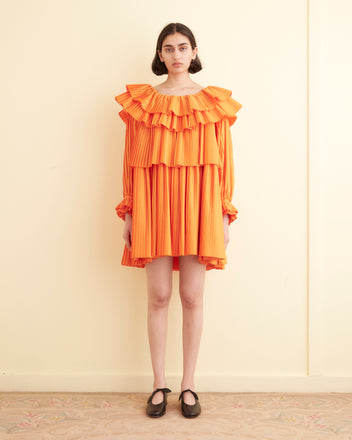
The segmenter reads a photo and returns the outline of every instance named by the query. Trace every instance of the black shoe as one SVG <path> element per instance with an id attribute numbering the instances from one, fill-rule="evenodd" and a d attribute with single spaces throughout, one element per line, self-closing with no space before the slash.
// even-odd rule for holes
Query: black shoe
<path id="1" fill-rule="evenodd" d="M 182 399 L 181 404 L 182 415 L 187 418 L 193 418 L 198 416 L 201 412 L 201 407 L 199 401 L 199 399 L 196 393 L 190 389 L 186 389 L 181 392 L 178 400 Z M 196 400 L 195 404 L 191 405 L 190 404 L 186 404 L 183 399 L 183 394 L 188 391 L 190 391 L 194 396 Z"/>
<path id="2" fill-rule="evenodd" d="M 172 391 L 168 388 L 157 388 L 149 397 L 147 402 L 148 404 L 146 408 L 147 415 L 150 417 L 160 417 L 164 415 L 166 411 L 167 400 L 167 396 L 166 393 L 170 393 Z M 153 404 L 152 401 L 153 397 L 158 391 L 162 391 L 164 395 L 164 398 L 162 402 L 157 404 Z"/>

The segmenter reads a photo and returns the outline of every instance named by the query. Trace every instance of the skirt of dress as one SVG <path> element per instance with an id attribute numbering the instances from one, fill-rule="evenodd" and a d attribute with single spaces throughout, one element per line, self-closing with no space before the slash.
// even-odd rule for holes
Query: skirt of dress
<path id="1" fill-rule="evenodd" d="M 224 269 L 227 262 L 225 251 L 222 208 L 218 166 L 214 164 L 206 164 L 199 166 L 177 166 L 171 167 L 161 164 L 154 164 L 150 167 L 133 167 L 133 207 L 132 218 L 131 251 L 125 244 L 121 264 L 126 266 L 143 267 L 154 259 L 163 256 L 174 256 L 172 270 L 179 271 L 179 266 L 178 256 L 189 255 L 198 255 L 198 261 L 206 266 L 206 270 L 215 269 Z"/>

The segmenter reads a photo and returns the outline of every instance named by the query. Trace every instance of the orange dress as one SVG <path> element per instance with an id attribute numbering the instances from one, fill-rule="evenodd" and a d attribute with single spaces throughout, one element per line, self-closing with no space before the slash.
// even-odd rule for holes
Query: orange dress
<path id="1" fill-rule="evenodd" d="M 237 119 L 236 113 L 243 106 L 231 97 L 232 91 L 215 86 L 206 87 L 196 94 L 179 96 L 162 94 L 149 84 L 126 84 L 126 91 L 114 98 L 124 108 L 118 113 L 126 126 L 123 174 L 123 199 L 115 208 L 117 215 L 124 221 L 126 212 L 132 214 L 131 251 L 125 243 L 121 265 L 144 268 L 145 264 L 160 256 L 173 256 L 172 270 L 179 270 L 178 255 L 198 255 L 199 262 L 206 265 L 206 269 L 224 269 L 227 263 L 224 240 L 223 215 L 228 213 L 230 225 L 237 217 L 238 210 L 231 203 L 234 186 L 234 173 L 233 150 L 230 127 Z"/>

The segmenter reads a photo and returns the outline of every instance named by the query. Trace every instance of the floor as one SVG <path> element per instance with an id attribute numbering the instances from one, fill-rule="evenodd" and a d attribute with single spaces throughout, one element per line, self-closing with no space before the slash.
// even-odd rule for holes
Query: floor
<path id="1" fill-rule="evenodd" d="M 148 394 L 144 393 L 29 393 L 13 393 L 1 392 L 0 397 L 0 439 L 25 440 L 63 439 L 68 440 L 114 440 L 118 439 L 129 440 L 147 439 L 152 440 L 219 440 L 223 439 L 240 440 L 254 439 L 267 440 L 314 440 L 337 439 L 352 440 L 352 393 L 197 393 L 202 407 L 202 414 L 197 419 L 186 419 L 181 415 L 177 392 L 168 394 L 167 412 L 162 418 L 151 419 L 144 413 Z"/>

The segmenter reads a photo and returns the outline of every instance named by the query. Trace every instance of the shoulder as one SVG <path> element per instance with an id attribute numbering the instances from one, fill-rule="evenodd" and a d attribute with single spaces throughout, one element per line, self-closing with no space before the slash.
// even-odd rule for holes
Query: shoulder
<path id="1" fill-rule="evenodd" d="M 220 100 L 226 100 L 232 96 L 232 90 L 227 88 L 216 85 L 209 85 L 203 90 L 211 94 L 215 99 Z"/>
<path id="2" fill-rule="evenodd" d="M 237 117 L 236 113 L 244 106 L 232 97 L 232 90 L 227 88 L 222 87 L 213 85 L 211 85 L 204 89 L 205 93 L 210 95 L 215 103 L 216 110 L 221 112 L 223 116 L 221 119 L 228 119 L 231 125 L 236 121 Z"/>
<path id="3" fill-rule="evenodd" d="M 146 93 L 151 86 L 148 84 L 133 83 L 129 84 L 126 84 L 125 87 L 125 91 L 115 96 L 115 99 L 119 102 L 118 98 L 126 96 L 127 94 L 132 95 L 139 92 L 142 93 Z"/>

